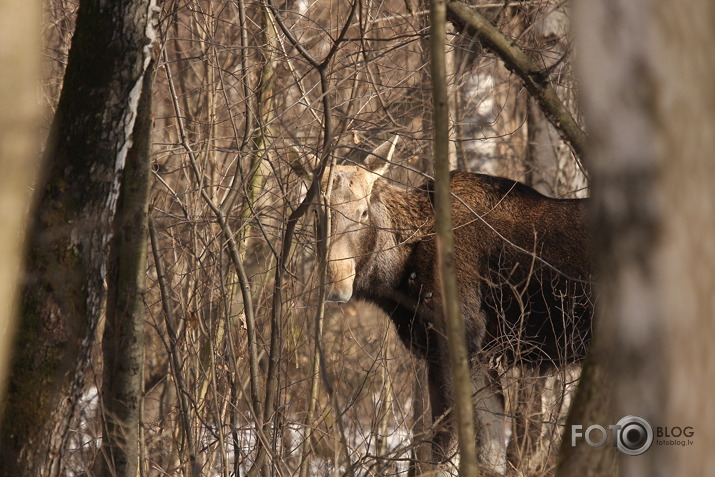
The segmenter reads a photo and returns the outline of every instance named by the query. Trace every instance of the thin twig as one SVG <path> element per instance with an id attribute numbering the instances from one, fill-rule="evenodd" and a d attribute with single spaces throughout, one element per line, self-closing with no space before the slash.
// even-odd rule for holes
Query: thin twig
<path id="1" fill-rule="evenodd" d="M 196 477 L 200 476 L 200 466 L 197 456 L 197 451 L 191 430 L 190 406 L 188 400 L 189 393 L 182 375 L 183 364 L 178 348 L 178 340 L 174 325 L 175 321 L 171 305 L 169 301 L 169 295 L 166 277 L 163 266 L 163 262 L 159 250 L 155 227 L 152 217 L 149 216 L 149 230 L 150 240 L 160 292 L 162 306 L 164 313 L 166 329 L 170 340 L 170 362 L 174 379 L 179 392 L 180 415 L 188 450 L 191 476 Z"/>

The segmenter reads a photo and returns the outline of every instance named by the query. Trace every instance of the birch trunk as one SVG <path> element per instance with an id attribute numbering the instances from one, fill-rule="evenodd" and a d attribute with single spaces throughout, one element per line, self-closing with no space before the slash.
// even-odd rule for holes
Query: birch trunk
<path id="1" fill-rule="evenodd" d="M 84 383 L 83 375 L 95 338 L 96 326 L 103 309 L 106 259 L 124 164 L 134 139 L 134 126 L 143 78 L 149 61 L 153 30 L 149 21 L 154 3 L 149 0 L 94 2 L 83 0 L 80 5 L 62 91 L 45 153 L 44 177 L 38 189 L 38 201 L 28 238 L 27 281 L 22 292 L 21 316 L 15 346 L 1 434 L 0 474 L 27 476 L 54 475 L 61 471 L 64 445 Z"/>
<path id="2" fill-rule="evenodd" d="M 148 232 L 148 207 L 150 176 L 149 170 L 151 146 L 151 90 L 153 74 L 146 74 L 137 113 L 133 144 L 128 155 L 122 183 L 111 248 L 108 279 L 108 292 L 106 318 L 103 340 L 103 364 L 104 368 L 102 391 L 104 426 L 102 465 L 99 475 L 123 477 L 133 477 L 138 475 L 139 454 L 139 431 L 144 385 L 143 375 L 145 331 L 145 304 Z"/>

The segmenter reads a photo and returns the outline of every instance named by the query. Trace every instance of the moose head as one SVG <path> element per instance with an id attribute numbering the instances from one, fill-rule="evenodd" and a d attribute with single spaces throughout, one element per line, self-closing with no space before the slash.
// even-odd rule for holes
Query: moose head
<path id="1" fill-rule="evenodd" d="M 332 190 L 329 197 L 331 219 L 330 244 L 327 273 L 329 286 L 327 300 L 334 302 L 347 302 L 353 296 L 356 274 L 363 264 L 369 260 L 373 251 L 383 212 L 371 202 L 374 183 L 388 170 L 399 136 L 395 136 L 372 151 L 365 160 L 363 166 L 349 165 L 339 165 L 332 171 L 333 179 Z M 326 190 L 328 174 L 326 172 L 323 182 L 323 190 Z"/>

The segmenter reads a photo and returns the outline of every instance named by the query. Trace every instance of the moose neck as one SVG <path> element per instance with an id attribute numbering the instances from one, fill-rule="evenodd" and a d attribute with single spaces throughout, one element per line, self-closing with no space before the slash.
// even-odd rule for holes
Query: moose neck
<path id="1" fill-rule="evenodd" d="M 431 204 L 423 191 L 417 189 L 407 190 L 393 186 L 382 178 L 375 183 L 371 196 L 370 215 L 370 225 L 375 232 L 366 245 L 367 253 L 356 269 L 355 292 L 357 297 L 370 301 L 377 301 L 390 295 L 391 290 L 397 286 L 402 277 L 404 266 L 408 259 L 413 244 L 431 232 L 434 223 Z"/>

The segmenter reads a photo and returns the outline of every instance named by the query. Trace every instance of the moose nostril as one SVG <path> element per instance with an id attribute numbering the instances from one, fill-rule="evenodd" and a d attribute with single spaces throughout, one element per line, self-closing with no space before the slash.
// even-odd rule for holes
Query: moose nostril
<path id="1" fill-rule="evenodd" d="M 350 300 L 352 294 L 351 291 L 341 290 L 331 290 L 328 294 L 326 298 L 326 302 L 345 303 Z"/>

